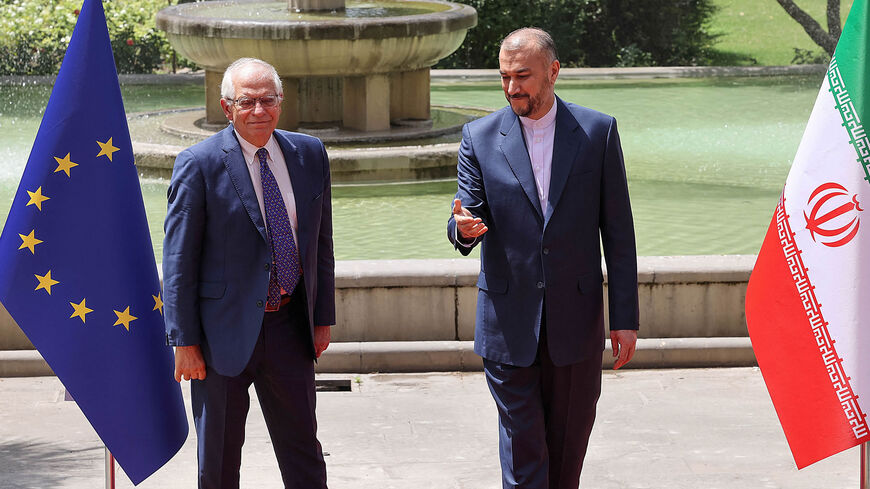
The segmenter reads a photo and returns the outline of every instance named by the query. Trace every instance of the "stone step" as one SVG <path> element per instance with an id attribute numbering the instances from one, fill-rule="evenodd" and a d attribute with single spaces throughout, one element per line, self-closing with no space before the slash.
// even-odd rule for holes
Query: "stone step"
<path id="1" fill-rule="evenodd" d="M 452 371 L 482 371 L 482 359 L 473 352 L 473 341 L 395 341 L 391 342 L 344 342 L 332 343 L 317 364 L 317 373 L 363 373 L 382 372 L 386 373 Z M 713 338 L 639 338 L 635 357 L 625 368 L 647 369 L 654 368 L 695 368 L 755 366 L 756 362 L 749 337 L 717 337 Z M 0 350 L 0 377 L 50 376 L 54 373 L 36 350 Z M 613 363 L 608 341 L 603 360 L 603 368 L 611 368 Z"/>

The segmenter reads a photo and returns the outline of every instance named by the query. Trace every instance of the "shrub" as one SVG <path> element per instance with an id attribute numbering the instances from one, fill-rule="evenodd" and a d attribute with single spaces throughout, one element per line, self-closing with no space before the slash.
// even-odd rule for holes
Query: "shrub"
<path id="1" fill-rule="evenodd" d="M 48 75 L 57 73 L 74 28 L 82 4 L 81 0 L 0 0 L 0 75 Z M 170 58 L 172 50 L 163 33 L 156 28 L 154 18 L 157 11 L 169 5 L 167 0 L 103 0 L 109 34 L 115 58 L 116 67 L 119 73 L 151 73 Z"/>
<path id="2" fill-rule="evenodd" d="M 500 40 L 512 30 L 527 26 L 541 27 L 551 33 L 556 41 L 561 63 L 565 66 L 640 66 L 663 65 L 698 65 L 709 64 L 712 44 L 716 37 L 707 31 L 708 21 L 715 10 L 711 0 L 646 0 L 642 2 L 627 0 L 463 0 L 454 0 L 473 6 L 478 12 L 478 25 L 469 31 L 465 41 L 456 53 L 441 61 L 437 67 L 450 68 L 493 68 L 498 66 L 497 56 Z"/>

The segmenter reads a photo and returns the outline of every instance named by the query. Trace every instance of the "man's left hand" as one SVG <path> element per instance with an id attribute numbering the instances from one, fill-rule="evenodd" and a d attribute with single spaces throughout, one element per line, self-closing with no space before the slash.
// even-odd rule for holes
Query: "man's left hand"
<path id="1" fill-rule="evenodd" d="M 629 362 L 635 353 L 637 337 L 637 330 L 612 330 L 610 334 L 611 340 L 612 355 L 616 359 L 613 366 L 614 370 L 618 369 Z"/>
<path id="2" fill-rule="evenodd" d="M 320 357 L 323 351 L 327 349 L 331 339 L 331 330 L 330 326 L 315 326 L 314 331 L 314 341 L 316 358 Z"/>

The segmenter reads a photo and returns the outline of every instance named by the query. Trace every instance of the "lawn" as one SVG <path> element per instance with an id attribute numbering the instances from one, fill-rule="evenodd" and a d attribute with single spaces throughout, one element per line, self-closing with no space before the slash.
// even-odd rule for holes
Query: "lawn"
<path id="1" fill-rule="evenodd" d="M 800 25 L 789 16 L 776 0 L 713 0 L 719 10 L 714 15 L 710 26 L 712 32 L 720 35 L 715 47 L 714 65 L 788 65 L 792 63 L 796 48 L 811 50 L 815 53 L 822 54 L 823 50 L 812 41 Z M 824 26 L 826 25 L 825 16 L 826 0 L 796 0 L 796 3 Z M 844 23 L 853 0 L 844 0 L 841 4 L 841 17 Z"/>

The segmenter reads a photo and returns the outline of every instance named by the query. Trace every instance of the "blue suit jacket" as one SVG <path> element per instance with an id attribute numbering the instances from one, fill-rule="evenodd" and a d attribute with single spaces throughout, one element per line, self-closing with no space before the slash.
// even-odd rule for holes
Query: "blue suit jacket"
<path id="1" fill-rule="evenodd" d="M 634 232 L 622 152 L 614 118 L 587 108 L 565 103 L 558 98 L 549 200 L 546 215 L 542 211 L 520 121 L 509 107 L 465 125 L 458 160 L 458 198 L 471 213 L 483 220 L 489 230 L 478 242 L 482 245 L 475 333 L 475 352 L 491 361 L 526 367 L 535 361 L 544 306 L 549 352 L 556 366 L 575 363 L 604 348 L 603 293 L 600 249 L 603 245 L 609 280 L 610 329 L 638 329 L 637 265 Z M 454 241 L 455 220 L 448 220 L 448 238 L 463 255 L 471 250 Z"/>
<path id="2" fill-rule="evenodd" d="M 177 156 L 169 188 L 163 257 L 165 320 L 169 345 L 201 345 L 206 364 L 222 375 L 235 376 L 243 370 L 251 356 L 262 325 L 272 259 L 264 221 L 240 146 L 231 125 L 212 137 L 185 150 Z M 334 262 L 332 236 L 330 172 L 325 150 L 318 138 L 277 130 L 274 135 L 283 152 L 293 187 L 298 219 L 297 238 L 308 304 L 309 327 L 335 324 L 334 287 Z"/>

